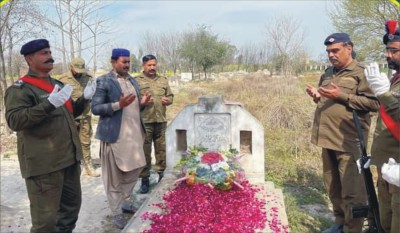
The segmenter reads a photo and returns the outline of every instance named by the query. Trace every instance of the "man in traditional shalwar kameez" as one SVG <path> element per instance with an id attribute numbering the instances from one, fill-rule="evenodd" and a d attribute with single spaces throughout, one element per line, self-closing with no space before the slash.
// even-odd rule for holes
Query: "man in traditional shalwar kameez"
<path id="1" fill-rule="evenodd" d="M 123 212 L 134 213 L 136 210 L 132 203 L 129 201 L 134 187 L 143 168 L 146 164 L 143 148 L 145 130 L 143 122 L 140 116 L 140 106 L 146 105 L 150 101 L 150 96 L 146 94 L 141 97 L 137 83 L 134 78 L 129 75 L 130 59 L 130 52 L 125 49 L 113 49 L 111 59 L 113 70 L 109 73 L 98 78 L 95 95 L 93 96 L 91 109 L 93 114 L 100 116 L 96 134 L 96 138 L 101 140 L 100 152 L 103 182 L 110 208 L 113 214 L 113 221 L 116 227 L 120 229 L 124 228 L 127 222 L 123 215 Z"/>

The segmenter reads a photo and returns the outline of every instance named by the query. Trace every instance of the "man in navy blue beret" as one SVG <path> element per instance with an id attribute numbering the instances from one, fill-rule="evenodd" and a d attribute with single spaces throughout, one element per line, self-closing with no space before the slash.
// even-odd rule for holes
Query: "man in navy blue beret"
<path id="1" fill-rule="evenodd" d="M 50 46 L 48 40 L 44 39 L 36 39 L 38 40 L 33 40 L 25 44 L 21 47 L 20 53 L 25 56 L 33 53 L 45 48 L 50 48 Z"/>
<path id="2" fill-rule="evenodd" d="M 322 147 L 323 178 L 325 187 L 333 207 L 335 222 L 332 227 L 323 231 L 323 233 L 339 233 L 362 232 L 364 218 L 352 218 L 351 210 L 353 206 L 365 205 L 367 201 L 366 190 L 363 177 L 359 172 L 357 161 L 360 157 L 360 153 L 357 141 L 357 131 L 352 120 L 353 116 L 352 109 L 362 112 L 359 117 L 364 134 L 364 138 L 367 138 L 370 122 L 369 111 L 377 111 L 379 107 L 379 102 L 369 87 L 364 74 L 364 68 L 352 57 L 353 45 L 348 34 L 344 33 L 335 33 L 328 36 L 324 41 L 327 54 L 332 66 L 325 70 L 319 81 L 317 89 L 308 83 L 306 91 L 317 104 L 314 119 L 311 142 L 316 145 Z"/>
<path id="3" fill-rule="evenodd" d="M 5 103 L 7 124 L 12 130 L 17 131 L 18 157 L 22 176 L 25 180 L 26 188 L 30 203 L 30 210 L 32 222 L 31 233 L 55 232 L 72 232 L 75 228 L 81 206 L 80 161 L 82 157 L 82 152 L 74 117 L 80 116 L 84 108 L 90 102 L 83 96 L 75 100 L 70 99 L 72 87 L 52 78 L 50 74 L 54 62 L 48 41 L 44 39 L 37 39 L 23 45 L 20 51 L 29 67 L 28 73 L 7 89 L 4 96 Z"/>
<path id="4" fill-rule="evenodd" d="M 120 48 L 112 49 L 111 62 L 113 68 L 109 73 L 97 78 L 96 92 L 92 99 L 91 109 L 93 114 L 100 116 L 95 137 L 100 140 L 100 142 L 102 176 L 109 206 L 113 214 L 113 221 L 115 226 L 120 229 L 124 228 L 127 223 L 122 212 L 135 213 L 136 209 L 130 201 L 133 189 L 143 168 L 146 164 L 143 146 L 145 133 L 145 129 L 143 121 L 140 115 L 141 106 L 149 103 L 150 99 L 150 95 L 144 95 L 140 99 L 140 94 L 139 87 L 136 80 L 129 74 L 130 64 L 130 54 L 129 50 Z"/>

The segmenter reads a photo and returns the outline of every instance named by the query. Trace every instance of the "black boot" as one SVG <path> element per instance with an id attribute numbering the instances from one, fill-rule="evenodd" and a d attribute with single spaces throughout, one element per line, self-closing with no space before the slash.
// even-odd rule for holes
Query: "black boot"
<path id="1" fill-rule="evenodd" d="M 163 177 L 164 176 L 164 172 L 162 171 L 163 172 L 158 172 L 159 177 L 158 182 L 159 183 Z"/>
<path id="2" fill-rule="evenodd" d="M 149 192 L 149 177 L 142 177 L 141 182 L 140 193 L 144 194 Z"/>

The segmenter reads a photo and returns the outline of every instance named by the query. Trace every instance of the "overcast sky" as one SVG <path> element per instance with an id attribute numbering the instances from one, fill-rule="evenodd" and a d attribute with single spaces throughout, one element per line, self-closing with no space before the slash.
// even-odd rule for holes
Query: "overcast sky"
<path id="1" fill-rule="evenodd" d="M 328 15 L 328 11 L 332 6 L 332 1 L 323 0 L 305 1 L 300 0 L 294 1 L 284 1 L 265 0 L 263 1 L 117 1 L 107 8 L 107 15 L 111 16 L 115 25 L 115 30 L 119 36 L 115 38 L 113 45 L 124 47 L 128 47 L 134 50 L 138 48 L 138 44 L 143 37 L 144 32 L 164 32 L 175 31 L 180 32 L 201 24 L 211 26 L 211 30 L 222 38 L 230 42 L 237 47 L 252 42 L 260 42 L 264 41 L 266 31 L 265 26 L 275 18 L 281 16 L 292 17 L 301 22 L 302 28 L 306 33 L 305 44 L 314 59 L 326 51 L 322 41 L 334 30 Z"/>

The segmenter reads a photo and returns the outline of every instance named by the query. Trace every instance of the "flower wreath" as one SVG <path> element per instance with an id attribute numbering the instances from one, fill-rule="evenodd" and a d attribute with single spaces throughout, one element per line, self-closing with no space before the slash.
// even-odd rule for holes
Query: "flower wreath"
<path id="1" fill-rule="evenodd" d="M 203 147 L 198 147 L 194 146 L 189 148 L 187 152 L 183 154 L 182 158 L 176 167 L 181 169 L 181 173 L 182 177 L 175 182 L 186 181 L 187 185 L 192 185 L 196 183 L 202 183 L 221 190 L 230 190 L 234 184 L 241 188 L 243 188 L 239 183 L 245 179 L 244 172 L 240 167 L 238 160 L 240 157 L 238 151 L 235 149 L 231 149 L 219 152 L 209 151 Z"/>

